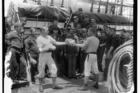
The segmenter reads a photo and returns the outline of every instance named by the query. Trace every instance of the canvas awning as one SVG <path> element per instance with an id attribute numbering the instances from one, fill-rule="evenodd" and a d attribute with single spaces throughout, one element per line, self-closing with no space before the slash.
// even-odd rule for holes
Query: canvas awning
<path id="1" fill-rule="evenodd" d="M 94 18 L 98 24 L 106 24 L 119 25 L 131 25 L 134 23 L 127 18 L 122 16 L 114 15 L 105 14 L 97 13 L 85 13 L 83 14 L 91 18 Z M 76 15 L 78 14 L 73 14 Z"/>
<path id="2" fill-rule="evenodd" d="M 10 12 L 9 10 L 9 15 L 13 16 L 13 15 L 15 11 L 18 12 L 19 17 L 27 17 L 25 18 L 33 20 L 36 21 L 34 20 L 47 21 L 45 20 L 49 21 L 52 21 L 53 19 L 57 19 L 61 22 L 64 22 L 69 15 L 70 17 L 70 14 L 67 9 L 61 8 L 61 7 L 42 5 L 37 5 L 25 3 L 19 3 L 17 4 L 11 3 L 11 6 L 9 8 Z M 131 25 L 134 23 L 127 18 L 122 16 L 111 15 L 107 14 L 93 13 L 83 13 L 86 15 L 91 18 L 94 18 L 96 20 L 98 24 L 103 24 L 120 25 Z M 73 13 L 74 15 L 76 14 L 74 13 Z M 13 18 L 17 19 L 14 17 L 13 17 Z"/>

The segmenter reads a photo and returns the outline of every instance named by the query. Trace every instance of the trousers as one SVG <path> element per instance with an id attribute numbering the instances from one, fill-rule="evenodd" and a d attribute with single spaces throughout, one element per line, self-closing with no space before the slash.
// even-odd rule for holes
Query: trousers
<path id="1" fill-rule="evenodd" d="M 84 68 L 84 75 L 86 76 L 90 76 L 91 73 L 98 74 L 99 74 L 98 66 L 97 61 L 97 55 L 95 54 L 88 54 L 85 61 Z"/>
<path id="2" fill-rule="evenodd" d="M 51 77 L 57 77 L 57 68 L 55 63 L 52 57 L 52 53 L 50 52 L 44 52 L 39 54 L 39 58 L 38 71 L 39 72 L 37 76 L 40 78 L 44 78 L 45 74 L 45 67 L 47 64 L 49 72 L 51 75 Z"/>

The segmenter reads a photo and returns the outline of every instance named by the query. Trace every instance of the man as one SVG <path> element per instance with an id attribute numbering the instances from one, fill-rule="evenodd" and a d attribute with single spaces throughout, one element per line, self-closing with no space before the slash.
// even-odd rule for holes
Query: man
<path id="1" fill-rule="evenodd" d="M 89 28 L 88 31 L 88 36 L 89 36 L 84 43 L 80 44 L 73 44 L 78 47 L 84 48 L 87 54 L 87 55 L 84 65 L 84 77 L 85 75 L 84 80 L 84 85 L 82 89 L 83 90 L 87 90 L 87 85 L 88 79 L 92 71 L 95 75 L 96 77 L 96 83 L 94 87 L 97 88 L 98 88 L 98 72 L 99 74 L 97 63 L 97 53 L 96 55 L 99 44 L 99 39 L 97 38 L 95 32 L 96 34 L 96 27 L 92 28 Z"/>
<path id="2" fill-rule="evenodd" d="M 53 51 L 52 56 L 53 58 L 56 63 L 57 67 L 59 68 L 58 71 L 58 75 L 59 77 L 62 73 L 61 72 L 61 67 L 62 69 L 61 64 L 62 61 L 61 61 L 62 47 L 64 46 L 56 46 L 58 47 L 54 50 L 56 51 Z M 61 41 L 61 34 L 59 30 L 54 28 L 53 30 L 53 34 L 51 36 L 57 41 Z"/>
<path id="3" fill-rule="evenodd" d="M 102 66 L 102 61 L 104 60 L 103 57 L 105 51 L 106 43 L 106 37 L 104 31 L 102 29 L 98 29 L 97 33 L 98 33 L 97 37 L 99 38 L 100 42 L 100 43 L 97 54 L 98 58 L 97 56 L 98 60 L 98 63 L 99 71 L 102 71 L 103 73 L 103 67 L 105 66 Z"/>
<path id="4" fill-rule="evenodd" d="M 76 29 L 77 25 L 79 24 L 79 20 L 78 16 L 74 16 L 73 18 L 72 29 Z"/>
<path id="5" fill-rule="evenodd" d="M 37 44 L 38 47 L 40 52 L 39 56 L 39 60 L 38 71 L 39 72 L 37 76 L 35 77 L 38 78 L 41 80 L 44 78 L 45 74 L 45 65 L 47 65 L 50 73 L 51 73 L 52 81 L 53 85 L 52 83 L 52 88 L 55 89 L 59 89 L 63 88 L 61 87 L 56 84 L 57 72 L 57 68 L 54 61 L 52 57 L 52 51 L 56 49 L 57 48 L 53 45 L 64 45 L 67 43 L 63 42 L 58 42 L 50 36 L 47 34 L 49 33 L 47 29 L 48 28 L 43 27 L 42 31 L 39 36 L 38 36 L 36 40 Z M 42 87 L 40 91 L 43 91 Z"/>
<path id="6" fill-rule="evenodd" d="M 83 23 L 82 21 L 81 26 L 83 28 L 87 28 L 88 30 L 90 23 L 90 19 L 88 15 L 85 15 L 83 19 Z"/>
<path id="7" fill-rule="evenodd" d="M 106 52 L 105 50 L 106 54 L 105 64 L 104 75 L 104 79 L 107 80 L 107 77 L 108 67 L 113 56 L 113 54 L 114 50 L 126 41 L 127 41 L 127 37 L 126 37 L 124 32 L 121 33 L 121 35 L 116 35 L 115 30 L 116 29 L 111 30 L 113 29 L 110 29 L 106 30 Z"/>
<path id="8" fill-rule="evenodd" d="M 24 41 L 23 37 L 22 33 L 23 33 L 21 29 L 22 28 L 22 24 L 18 23 L 16 23 L 15 22 L 14 27 L 15 30 L 10 32 L 7 34 L 6 35 L 6 40 L 7 38 L 10 42 L 10 46 L 11 44 L 10 48 L 10 52 L 12 52 L 12 53 L 11 57 L 12 56 L 10 60 L 10 69 L 11 71 L 9 72 L 9 76 L 13 81 L 20 80 L 25 80 L 26 78 L 26 74 L 25 63 L 25 59 L 23 55 L 23 50 L 24 46 L 23 39 Z"/>
<path id="9" fill-rule="evenodd" d="M 66 57 L 67 61 L 66 60 L 67 64 L 68 76 L 70 78 L 76 78 L 76 70 L 77 58 L 78 52 L 78 48 L 74 46 L 66 45 L 65 48 Z M 74 31 L 71 29 L 69 32 L 69 34 L 68 32 L 66 38 L 69 39 L 70 38 L 74 39 Z"/>
<path id="10" fill-rule="evenodd" d="M 34 77 L 37 72 L 37 68 L 38 56 L 38 52 L 39 52 L 35 41 L 36 39 L 36 37 L 33 32 L 35 32 L 35 28 L 31 28 L 29 33 L 29 31 L 28 30 L 29 34 L 28 32 L 28 38 L 26 38 L 25 42 L 26 52 L 28 52 L 29 57 L 31 65 L 31 70 L 30 68 L 31 72 L 31 79 L 32 83 L 35 83 L 35 78 Z"/>
<path id="11" fill-rule="evenodd" d="M 83 11 L 83 9 L 81 8 L 79 8 L 78 11 L 75 12 L 75 15 L 78 16 L 79 19 L 79 23 L 82 23 L 83 21 L 84 16 Z"/>
<path id="12" fill-rule="evenodd" d="M 53 34 L 53 30 L 58 30 L 58 33 L 60 29 L 59 29 L 58 25 L 58 21 L 56 20 L 54 20 L 52 25 L 50 26 L 49 27 L 49 34 L 52 35 Z"/>

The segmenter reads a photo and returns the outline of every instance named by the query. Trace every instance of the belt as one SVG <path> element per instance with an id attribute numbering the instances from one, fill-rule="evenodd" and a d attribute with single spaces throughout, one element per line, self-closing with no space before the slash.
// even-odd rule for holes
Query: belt
<path id="1" fill-rule="evenodd" d="M 48 50 L 40 52 L 41 53 L 51 53 L 53 51 L 51 50 Z"/>
<path id="2" fill-rule="evenodd" d="M 86 53 L 87 55 L 87 62 L 89 59 L 89 54 L 98 54 L 95 52 L 90 52 Z"/>
<path id="3" fill-rule="evenodd" d="M 95 52 L 87 52 L 89 53 L 85 53 L 88 54 L 98 54 Z"/>
<path id="4" fill-rule="evenodd" d="M 17 50 L 15 51 L 22 52 L 22 48 L 14 47 L 16 46 L 12 46 L 9 48 L 13 48 Z"/>

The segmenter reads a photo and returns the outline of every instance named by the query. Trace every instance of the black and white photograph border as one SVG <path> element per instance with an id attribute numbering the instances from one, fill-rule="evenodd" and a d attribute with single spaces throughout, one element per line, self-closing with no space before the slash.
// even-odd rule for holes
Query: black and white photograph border
<path id="1" fill-rule="evenodd" d="M 1 44 L 1 58 L 2 74 L 1 78 L 2 89 L 2 93 L 137 93 L 137 46 L 137 5 L 138 5 L 136 0 L 1 0 L 2 10 L 1 21 L 2 26 L 0 46 Z"/>

